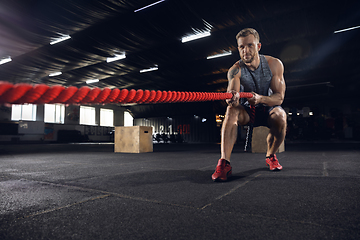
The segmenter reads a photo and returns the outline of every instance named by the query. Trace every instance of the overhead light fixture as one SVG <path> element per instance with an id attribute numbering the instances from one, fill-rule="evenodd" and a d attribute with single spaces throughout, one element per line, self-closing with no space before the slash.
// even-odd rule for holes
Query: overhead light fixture
<path id="1" fill-rule="evenodd" d="M 347 31 L 355 29 L 360 28 L 360 26 L 354 26 L 356 27 L 352 27 L 340 30 L 334 31 L 335 34 L 338 33 Z"/>
<path id="2" fill-rule="evenodd" d="M 99 79 L 90 79 L 92 80 L 87 80 L 86 83 L 89 84 L 99 82 Z"/>
<path id="3" fill-rule="evenodd" d="M 71 36 L 69 35 L 62 35 L 62 36 L 58 38 L 54 38 L 54 40 L 49 43 L 52 45 L 53 45 L 66 40 L 71 38 Z"/>
<path id="4" fill-rule="evenodd" d="M 209 31 L 201 32 L 196 32 L 196 33 L 182 38 L 182 43 L 184 43 L 195 40 L 206 37 L 211 36 L 211 34 L 210 29 Z"/>
<path id="5" fill-rule="evenodd" d="M 155 5 L 165 1 L 166 0 L 161 0 L 156 2 L 141 8 L 136 10 L 133 11 L 136 12 L 143 10 L 147 8 Z"/>
<path id="6" fill-rule="evenodd" d="M 50 77 L 58 76 L 62 74 L 62 72 L 57 72 L 49 74 L 49 78 Z"/>
<path id="7" fill-rule="evenodd" d="M 0 60 L 0 65 L 7 63 L 11 61 L 12 61 L 11 57 L 8 57 Z"/>
<path id="8" fill-rule="evenodd" d="M 220 57 L 232 55 L 232 51 L 223 51 L 223 53 L 212 55 L 207 57 L 207 59 L 211 59 Z"/>
<path id="9" fill-rule="evenodd" d="M 158 70 L 157 64 L 155 67 L 150 67 L 152 68 L 140 70 L 140 73 L 143 73 L 153 71 Z"/>
<path id="10" fill-rule="evenodd" d="M 115 54 L 115 56 L 113 57 L 108 57 L 106 61 L 107 61 L 107 63 L 113 62 L 118 60 L 125 59 L 126 57 L 125 53 L 121 54 Z"/>

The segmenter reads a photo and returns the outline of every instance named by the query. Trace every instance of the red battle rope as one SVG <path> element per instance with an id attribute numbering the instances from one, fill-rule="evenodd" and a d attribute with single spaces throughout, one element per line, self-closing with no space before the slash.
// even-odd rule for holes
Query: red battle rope
<path id="1" fill-rule="evenodd" d="M 58 85 L 50 87 L 44 84 L 32 85 L 24 83 L 16 84 L 0 81 L 0 104 L 22 104 L 27 103 L 38 104 L 53 103 L 76 104 L 90 104 L 113 103 L 161 103 L 184 102 L 210 101 L 231 99 L 233 95 L 232 93 L 199 92 L 192 92 L 141 90 L 113 89 L 105 88 L 102 90 L 99 88 L 94 88 L 92 89 L 86 86 L 79 88 L 73 86 L 65 87 Z M 251 98 L 253 95 L 249 93 L 240 92 L 240 98 Z"/>

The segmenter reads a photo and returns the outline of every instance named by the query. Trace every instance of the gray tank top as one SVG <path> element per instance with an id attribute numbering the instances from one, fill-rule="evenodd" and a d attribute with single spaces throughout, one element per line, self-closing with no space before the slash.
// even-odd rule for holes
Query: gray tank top
<path id="1" fill-rule="evenodd" d="M 270 96 L 272 93 L 270 86 L 271 80 L 273 76 L 267 61 L 264 55 L 259 55 L 260 59 L 260 64 L 258 68 L 254 71 L 250 70 L 243 62 L 242 60 L 238 61 L 241 68 L 241 76 L 240 81 L 241 85 L 240 92 L 254 92 L 264 96 Z M 246 106 L 250 106 L 246 98 L 241 99 L 241 104 Z"/>

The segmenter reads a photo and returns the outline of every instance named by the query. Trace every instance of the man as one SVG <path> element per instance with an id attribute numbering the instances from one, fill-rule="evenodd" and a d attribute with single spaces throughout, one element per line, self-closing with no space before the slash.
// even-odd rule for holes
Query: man
<path id="1" fill-rule="evenodd" d="M 285 137 L 286 129 L 286 113 L 280 106 L 284 99 L 286 86 L 283 75 L 284 69 L 282 62 L 274 57 L 261 55 L 259 53 L 261 46 L 259 35 L 255 29 L 247 28 L 239 32 L 236 37 L 241 60 L 235 63 L 228 71 L 228 92 L 234 93 L 232 99 L 227 100 L 228 105 L 221 132 L 221 157 L 218 162 L 216 169 L 212 177 L 213 181 L 226 181 L 232 173 L 232 168 L 230 164 L 230 159 L 232 150 L 237 138 L 238 125 L 245 125 L 252 124 L 254 127 L 259 126 L 266 126 L 270 128 L 270 132 L 266 138 L 268 147 L 266 155 L 266 163 L 271 170 L 281 170 L 282 168 L 278 161 L 275 154 L 283 141 Z M 239 99 L 238 91 L 247 92 L 252 92 L 253 97 L 248 99 Z"/>

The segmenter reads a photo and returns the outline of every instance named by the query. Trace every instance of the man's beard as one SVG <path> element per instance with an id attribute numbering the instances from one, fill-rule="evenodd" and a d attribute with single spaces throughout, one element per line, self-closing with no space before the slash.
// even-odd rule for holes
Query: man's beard
<path id="1" fill-rule="evenodd" d="M 250 55 L 250 59 L 248 59 L 246 60 L 243 56 L 242 59 L 245 64 L 246 63 L 250 63 L 254 60 L 255 56 L 256 55 Z"/>

